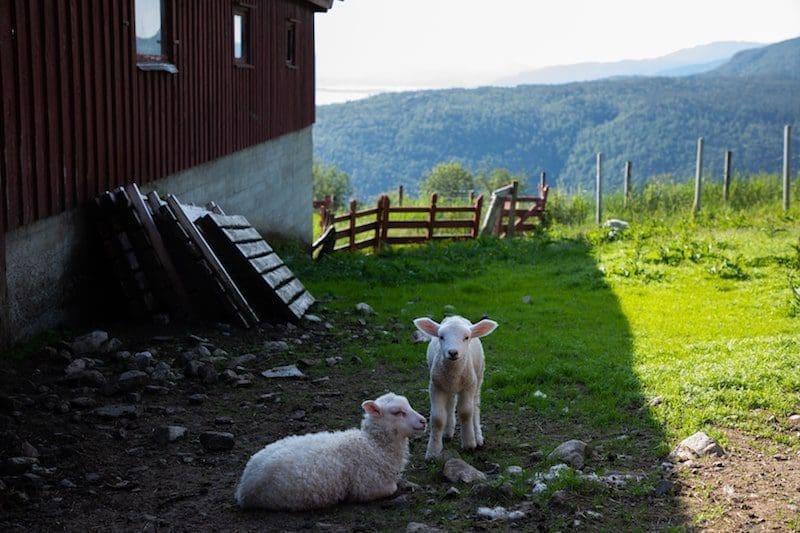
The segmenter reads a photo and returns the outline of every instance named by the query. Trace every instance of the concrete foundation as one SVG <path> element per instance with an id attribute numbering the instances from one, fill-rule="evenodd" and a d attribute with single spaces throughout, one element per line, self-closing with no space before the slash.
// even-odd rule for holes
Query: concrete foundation
<path id="1" fill-rule="evenodd" d="M 175 194 L 181 202 L 202 205 L 214 200 L 226 213 L 244 215 L 263 235 L 296 240 L 310 245 L 312 238 L 312 136 L 310 127 L 173 175 L 141 187 L 143 191 L 155 189 L 162 195 Z M 75 209 L 8 232 L 5 237 L 6 264 L 2 304 L 0 315 L 2 342 L 6 344 L 59 325 L 80 322 L 92 314 L 92 285 L 103 260 L 97 256 L 92 245 L 94 235 L 83 209 Z"/>

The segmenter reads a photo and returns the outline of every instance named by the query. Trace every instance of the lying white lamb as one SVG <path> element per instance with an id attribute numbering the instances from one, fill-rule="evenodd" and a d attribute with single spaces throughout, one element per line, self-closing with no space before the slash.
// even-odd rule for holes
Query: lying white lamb
<path id="1" fill-rule="evenodd" d="M 427 419 L 413 410 L 405 397 L 389 393 L 375 400 L 363 401 L 362 406 L 365 413 L 360 429 L 332 432 L 324 432 L 287 437 L 272 443 L 251 457 L 246 466 L 235 492 L 235 501 L 243 508 L 261 508 L 277 510 L 302 510 L 324 507 L 345 501 L 362 502 L 389 496 L 396 492 L 398 481 L 409 459 L 409 437 L 424 432 Z"/>
<path id="2" fill-rule="evenodd" d="M 461 426 L 461 443 L 463 449 L 473 449 L 484 444 L 480 421 L 480 389 L 483 381 L 485 364 L 484 350 L 479 338 L 492 332 L 499 325 L 492 320 L 484 319 L 474 325 L 461 316 L 449 316 L 440 324 L 429 318 L 418 318 L 413 321 L 417 328 L 431 337 L 427 350 L 427 360 L 430 372 L 431 428 L 426 454 L 427 459 L 439 457 L 443 448 L 442 437 L 452 438 L 455 430 L 456 397 L 458 400 L 458 410 Z"/>

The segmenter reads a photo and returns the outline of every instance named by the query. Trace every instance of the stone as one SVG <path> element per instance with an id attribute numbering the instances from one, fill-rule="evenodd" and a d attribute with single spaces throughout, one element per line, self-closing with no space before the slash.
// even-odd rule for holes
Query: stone
<path id="1" fill-rule="evenodd" d="M 100 473 L 92 472 L 93 473 L 89 473 L 85 474 L 84 478 L 86 482 L 92 485 L 99 483 L 102 479 L 102 475 Z"/>
<path id="2" fill-rule="evenodd" d="M 221 378 L 225 381 L 235 381 L 239 380 L 239 376 L 234 370 L 230 369 L 226 369 L 221 373 Z"/>
<path id="3" fill-rule="evenodd" d="M 57 485 L 61 488 L 68 489 L 72 489 L 76 488 L 76 484 L 67 478 L 63 478 Z"/>
<path id="4" fill-rule="evenodd" d="M 289 344 L 285 341 L 269 341 L 264 343 L 264 347 L 267 351 L 272 352 L 280 352 L 285 351 L 289 349 Z"/>
<path id="5" fill-rule="evenodd" d="M 610 228 L 620 230 L 625 230 L 629 229 L 629 223 L 625 221 L 618 219 L 607 219 L 603 226 Z"/>
<path id="6" fill-rule="evenodd" d="M 197 371 L 197 375 L 201 382 L 205 384 L 212 384 L 217 382 L 219 377 L 216 368 L 211 364 L 203 364 Z"/>
<path id="7" fill-rule="evenodd" d="M 590 452 L 589 446 L 585 442 L 574 439 L 559 444 L 557 448 L 550 453 L 546 458 L 557 461 L 563 461 L 577 470 L 581 470 L 586 462 L 586 457 Z"/>
<path id="8" fill-rule="evenodd" d="M 200 435 L 200 442 L 205 449 L 209 451 L 227 451 L 233 449 L 235 442 L 233 433 L 223 432 L 210 432 L 205 432 Z"/>
<path id="9" fill-rule="evenodd" d="M 335 366 L 336 365 L 342 361 L 342 357 L 340 356 L 337 356 L 333 357 L 329 357 L 325 359 L 326 363 L 329 367 Z"/>
<path id="10" fill-rule="evenodd" d="M 525 512 L 521 511 L 510 511 L 503 507 L 499 506 L 494 508 L 484 507 L 479 507 L 477 512 L 479 516 L 493 520 L 508 521 L 520 520 L 526 516 Z"/>
<path id="11" fill-rule="evenodd" d="M 445 493 L 444 498 L 447 499 L 453 499 L 458 498 L 461 494 L 461 493 L 455 486 L 451 486 Z"/>
<path id="12" fill-rule="evenodd" d="M 25 441 L 21 444 L 20 448 L 23 456 L 33 458 L 38 458 L 40 455 L 38 449 L 27 441 Z"/>
<path id="13" fill-rule="evenodd" d="M 296 365 L 287 365 L 285 366 L 275 367 L 269 370 L 264 371 L 260 374 L 266 378 L 306 378 L 306 375 L 298 369 Z"/>
<path id="14" fill-rule="evenodd" d="M 205 394 L 197 393 L 199 394 L 193 394 L 188 397 L 188 400 L 191 405 L 200 405 L 206 401 L 207 399 L 208 401 L 208 396 Z"/>
<path id="15" fill-rule="evenodd" d="M 506 472 L 510 475 L 520 475 L 523 471 L 522 467 L 514 465 L 507 467 Z"/>
<path id="16" fill-rule="evenodd" d="M 214 423 L 216 425 L 233 425 L 234 421 L 231 417 L 227 416 L 219 416 L 215 418 Z"/>
<path id="17" fill-rule="evenodd" d="M 86 409 L 95 407 L 96 403 L 95 399 L 91 397 L 82 396 L 70 399 L 69 402 L 72 407 L 79 409 Z"/>
<path id="18" fill-rule="evenodd" d="M 68 345 L 74 354 L 81 355 L 99 352 L 104 343 L 109 339 L 108 332 L 97 330 L 76 338 Z"/>
<path id="19" fill-rule="evenodd" d="M 38 465 L 38 458 L 34 457 L 8 457 L 2 464 L 2 474 L 10 476 L 18 476 L 30 471 L 36 463 Z"/>
<path id="20" fill-rule="evenodd" d="M 153 435 L 154 440 L 161 446 L 165 446 L 182 438 L 186 435 L 188 431 L 186 427 L 170 425 L 171 426 L 162 426 L 155 429 Z"/>
<path id="21" fill-rule="evenodd" d="M 800 427 L 800 414 L 793 414 L 788 417 L 788 419 L 789 423 L 794 427 Z"/>
<path id="22" fill-rule="evenodd" d="M 123 345 L 122 341 L 116 338 L 110 338 L 103 342 L 100 346 L 98 351 L 102 354 L 106 355 L 118 351 Z"/>
<path id="23" fill-rule="evenodd" d="M 150 366 L 154 363 L 154 359 L 153 354 L 149 351 L 142 351 L 134 354 L 133 359 L 133 363 L 138 369 L 143 370 Z"/>
<path id="24" fill-rule="evenodd" d="M 246 367 L 257 360 L 257 356 L 254 354 L 245 354 L 234 358 L 227 363 L 227 368 L 232 369 L 239 367 Z"/>
<path id="25" fill-rule="evenodd" d="M 144 386 L 148 384 L 150 380 L 150 377 L 147 373 L 140 370 L 131 370 L 123 373 L 117 378 L 117 383 L 121 391 L 131 391 Z"/>
<path id="26" fill-rule="evenodd" d="M 426 525 L 427 524 L 416 522 L 409 522 L 406 528 L 406 533 L 446 533 L 446 530 L 441 529 Z"/>
<path id="27" fill-rule="evenodd" d="M 74 360 L 67 365 L 64 370 L 65 375 L 70 376 L 77 374 L 86 370 L 89 366 L 89 360 L 85 358 L 79 358 Z"/>
<path id="28" fill-rule="evenodd" d="M 683 462 L 710 455 L 723 456 L 725 453 L 719 444 L 702 431 L 700 431 L 685 439 L 677 445 L 670 455 L 670 459 L 679 462 Z"/>
<path id="29" fill-rule="evenodd" d="M 304 320 L 311 323 L 321 323 L 322 319 L 318 316 L 313 314 L 306 313 L 303 317 Z"/>
<path id="30" fill-rule="evenodd" d="M 304 419 L 306 416 L 306 411 L 301 409 L 298 409 L 291 413 L 289 417 L 290 420 L 294 420 L 296 421 Z"/>
<path id="31" fill-rule="evenodd" d="M 654 488 L 652 489 L 651 494 L 653 497 L 660 498 L 666 497 L 674 491 L 675 484 L 671 481 L 666 479 L 659 479 Z"/>
<path id="32" fill-rule="evenodd" d="M 223 349 L 219 348 L 215 348 L 212 352 L 212 356 L 215 357 L 223 357 L 227 358 L 229 356 L 228 352 Z"/>
<path id="33" fill-rule="evenodd" d="M 531 295 L 526 295 L 521 298 L 522 303 L 526 305 L 530 305 L 532 303 L 532 299 Z"/>
<path id="34" fill-rule="evenodd" d="M 164 362 L 158 362 L 153 368 L 150 378 L 154 381 L 162 382 L 177 379 L 171 368 L 170 365 Z"/>
<path id="35" fill-rule="evenodd" d="M 443 474 L 446 479 L 452 483 L 462 482 L 467 483 L 471 483 L 478 480 L 485 480 L 487 475 L 460 459 L 453 458 L 446 461 L 443 468 Z"/>
<path id="36" fill-rule="evenodd" d="M 376 314 L 374 310 L 369 304 L 362 302 L 356 304 L 355 309 L 358 313 L 365 315 L 369 315 Z"/>
<path id="37" fill-rule="evenodd" d="M 139 415 L 138 409 L 135 405 L 127 404 L 112 404 L 99 407 L 93 410 L 92 413 L 102 418 L 116 419 L 119 418 L 137 418 Z"/>

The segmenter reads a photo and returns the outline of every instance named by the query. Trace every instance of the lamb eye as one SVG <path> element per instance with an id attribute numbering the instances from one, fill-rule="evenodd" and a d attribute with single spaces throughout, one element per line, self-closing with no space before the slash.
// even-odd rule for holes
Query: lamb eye
<path id="1" fill-rule="evenodd" d="M 406 413 L 403 411 L 398 411 L 394 413 L 396 417 L 397 416 L 404 417 Z"/>
<path id="2" fill-rule="evenodd" d="M 439 335 L 439 339 L 442 340 L 444 340 L 444 336 L 443 335 Z"/>
<path id="3" fill-rule="evenodd" d="M 469 340 L 469 336 L 465 336 L 464 338 L 464 342 L 465 341 Z"/>

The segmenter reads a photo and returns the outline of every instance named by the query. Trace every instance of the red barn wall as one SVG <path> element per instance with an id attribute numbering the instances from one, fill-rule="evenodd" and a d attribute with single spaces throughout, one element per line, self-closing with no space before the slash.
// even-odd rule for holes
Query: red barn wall
<path id="1" fill-rule="evenodd" d="M 4 232 L 75 207 L 103 191 L 132 182 L 144 184 L 313 124 L 314 118 L 314 23 L 312 5 L 296 0 L 250 0 L 251 69 L 234 66 L 232 47 L 232 7 L 238 3 L 228 0 L 164 0 L 171 8 L 172 53 L 170 59 L 179 73 L 138 70 L 136 64 L 133 0 L 0 0 L 0 137 L 4 148 L 0 162 L 0 225 Z M 297 69 L 286 66 L 286 19 L 297 22 Z"/>

